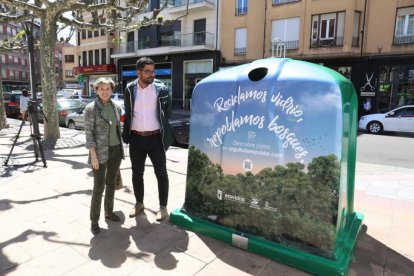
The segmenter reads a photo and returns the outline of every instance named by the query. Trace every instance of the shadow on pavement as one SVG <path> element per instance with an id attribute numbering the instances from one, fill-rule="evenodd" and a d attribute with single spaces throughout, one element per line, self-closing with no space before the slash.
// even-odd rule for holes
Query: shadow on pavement
<path id="1" fill-rule="evenodd" d="M 354 253 L 352 262 L 349 271 L 349 276 L 358 275 L 370 276 L 383 275 L 391 275 L 390 272 L 394 275 L 414 275 L 414 262 L 390 248 L 366 233 L 367 226 L 363 225 Z"/>
<path id="2" fill-rule="evenodd" d="M 0 244 L 0 275 L 5 275 L 15 270 L 15 269 L 18 264 L 16 263 L 11 262 L 4 253 L 3 254 L 5 248 L 10 245 L 22 242 L 27 240 L 32 237 L 30 236 L 37 235 L 42 235 L 45 240 L 49 240 L 50 237 L 55 236 L 56 236 L 56 233 L 54 232 L 37 231 L 31 230 L 27 230 L 25 231 L 19 235 Z"/>

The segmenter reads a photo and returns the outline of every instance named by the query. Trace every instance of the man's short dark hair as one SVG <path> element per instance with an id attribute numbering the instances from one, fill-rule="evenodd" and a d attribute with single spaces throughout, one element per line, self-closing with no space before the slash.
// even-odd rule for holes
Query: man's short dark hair
<path id="1" fill-rule="evenodd" d="M 144 65 L 150 64 L 150 65 L 154 64 L 154 62 L 151 58 L 147 57 L 141 57 L 141 58 L 137 60 L 136 67 L 137 70 L 140 70 L 144 68 L 146 66 Z"/>

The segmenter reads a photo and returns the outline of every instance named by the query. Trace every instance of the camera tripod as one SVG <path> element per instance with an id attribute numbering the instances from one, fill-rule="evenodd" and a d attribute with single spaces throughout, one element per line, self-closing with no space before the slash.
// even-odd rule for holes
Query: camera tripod
<path id="1" fill-rule="evenodd" d="M 30 123 L 30 128 L 31 136 L 33 143 L 35 158 L 35 162 L 37 162 L 40 154 L 43 163 L 43 167 L 47 167 L 40 135 L 39 128 L 39 124 L 37 114 L 37 101 L 29 101 L 28 111 L 26 112 L 18 131 L 17 135 L 15 136 L 13 144 L 9 154 L 7 158 L 4 163 L 5 166 L 7 166 L 11 155 L 25 123 L 26 117 Z M 48 120 L 45 118 L 46 122 Z"/>

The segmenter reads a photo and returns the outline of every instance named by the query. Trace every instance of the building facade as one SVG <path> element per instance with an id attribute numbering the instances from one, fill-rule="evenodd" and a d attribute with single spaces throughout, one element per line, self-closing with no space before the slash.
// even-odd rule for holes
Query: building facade
<path id="1" fill-rule="evenodd" d="M 165 19 L 175 19 L 173 24 L 163 25 L 155 25 L 144 27 L 126 34 L 122 33 L 118 37 L 126 37 L 117 46 L 112 57 L 117 59 L 118 75 L 121 91 L 125 88 L 127 83 L 137 78 L 135 67 L 136 62 L 140 57 L 147 56 L 152 58 L 155 62 L 156 76 L 170 88 L 174 109 L 190 109 L 192 92 L 198 81 L 216 71 L 220 62 L 219 41 L 219 9 L 216 0 L 183 0 L 181 1 L 168 1 L 168 5 L 161 13 Z M 150 0 L 147 7 L 147 11 L 141 14 L 136 20 L 140 20 L 145 17 L 151 17 L 153 9 L 162 7 L 165 1 L 159 0 Z"/>
<path id="2" fill-rule="evenodd" d="M 337 70 L 352 81 L 359 96 L 360 116 L 363 112 L 363 102 L 370 98 L 372 102 L 372 112 L 387 110 L 393 107 L 414 102 L 414 2 L 410 0 L 389 1 L 385 0 L 355 0 L 349 1 L 311 0 L 269 0 L 256 2 L 245 0 L 234 0 L 231 5 L 222 5 L 220 31 L 227 35 L 221 37 L 221 67 L 232 66 L 280 54 L 278 46 L 282 42 L 286 50 L 286 57 L 318 63 Z"/>
<path id="3" fill-rule="evenodd" d="M 30 81 L 30 72 L 29 51 L 16 51 L 14 52 L 6 52 L 0 54 L 0 64 L 2 79 L 3 91 L 7 91 L 27 89 L 30 90 L 31 86 Z M 18 23 L 0 23 L 0 40 L 4 40 L 6 38 L 12 38 L 24 28 Z M 41 85 L 39 56 L 39 51 L 35 50 L 34 55 L 35 79 L 35 87 L 39 87 Z M 34 37 L 36 41 L 40 36 L 40 30 L 38 25 L 34 24 Z"/>
<path id="4" fill-rule="evenodd" d="M 74 58 L 73 76 L 78 80 L 80 80 L 79 88 L 83 88 L 83 95 L 94 95 L 93 84 L 99 77 L 111 77 L 118 85 L 118 80 L 115 63 L 112 57 L 114 47 L 113 40 L 115 37 L 113 33 L 108 33 L 103 29 L 91 30 L 84 29 L 76 31 L 76 44 Z M 84 13 L 84 20 L 87 22 L 93 20 L 89 13 Z M 63 88 L 72 88 L 73 84 L 72 81 Z M 106 0 L 99 0 L 100 3 L 106 2 Z M 72 63 L 70 60 L 68 63 Z"/>
<path id="5" fill-rule="evenodd" d="M 76 48 L 74 45 L 66 45 L 62 48 L 62 52 L 63 62 L 62 67 L 63 77 L 62 75 L 63 83 L 63 88 L 74 89 L 80 89 L 81 85 L 80 83 L 75 76 L 74 73 L 75 62 Z"/>

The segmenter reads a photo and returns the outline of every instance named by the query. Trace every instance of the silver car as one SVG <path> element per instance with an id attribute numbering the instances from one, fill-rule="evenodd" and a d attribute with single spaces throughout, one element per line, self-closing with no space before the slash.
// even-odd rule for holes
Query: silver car
<path id="1" fill-rule="evenodd" d="M 66 126 L 70 129 L 84 129 L 84 108 L 82 108 L 77 111 L 67 115 L 66 120 Z M 121 107 L 121 128 L 123 128 L 123 126 L 125 115 L 124 102 L 122 101 L 114 101 L 116 100 L 112 101 L 119 106 Z"/>

